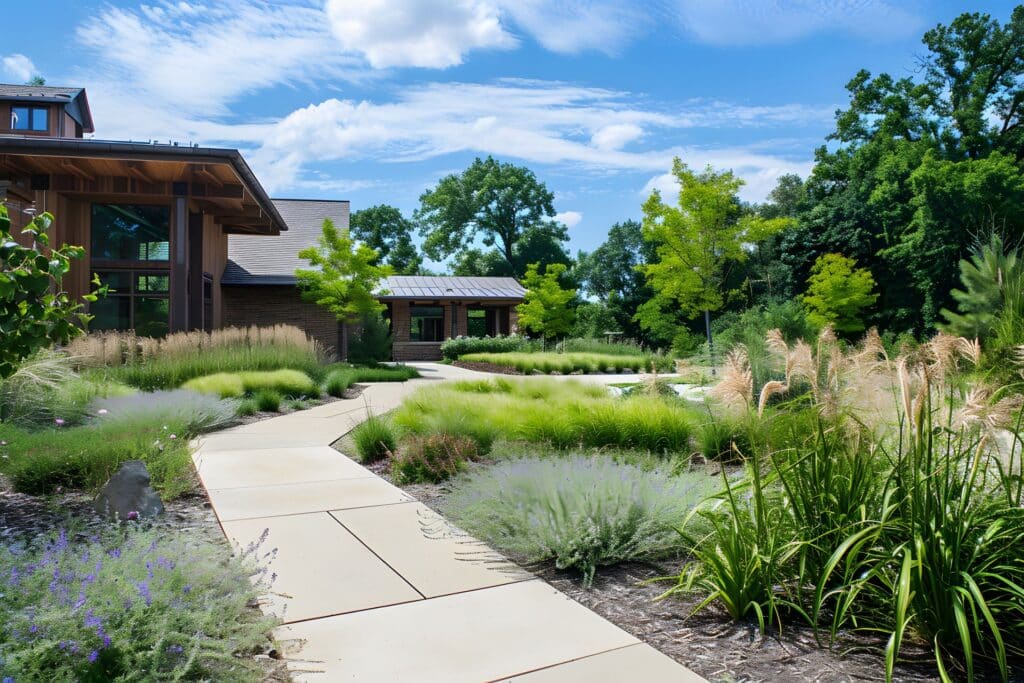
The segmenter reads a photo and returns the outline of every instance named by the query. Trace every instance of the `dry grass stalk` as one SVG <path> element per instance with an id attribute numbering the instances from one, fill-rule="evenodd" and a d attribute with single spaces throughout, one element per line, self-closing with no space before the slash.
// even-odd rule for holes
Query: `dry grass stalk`
<path id="1" fill-rule="evenodd" d="M 776 380 L 772 380 L 764 384 L 760 393 L 758 404 L 758 417 L 763 416 L 764 411 L 770 398 L 775 395 L 782 394 L 788 391 L 789 387 L 786 383 Z"/>
<path id="2" fill-rule="evenodd" d="M 1017 395 L 1007 396 L 993 403 L 992 398 L 994 393 L 992 389 L 983 385 L 979 385 L 969 389 L 962 406 L 954 413 L 953 426 L 957 428 L 965 428 L 978 427 L 989 430 L 1007 429 L 1013 427 L 1018 414 L 1024 405 L 1024 397 Z"/>
<path id="3" fill-rule="evenodd" d="M 753 389 L 753 377 L 746 348 L 743 344 L 739 344 L 729 351 L 726 357 L 721 381 L 710 390 L 710 395 L 714 398 L 731 407 L 749 407 L 752 399 Z"/>

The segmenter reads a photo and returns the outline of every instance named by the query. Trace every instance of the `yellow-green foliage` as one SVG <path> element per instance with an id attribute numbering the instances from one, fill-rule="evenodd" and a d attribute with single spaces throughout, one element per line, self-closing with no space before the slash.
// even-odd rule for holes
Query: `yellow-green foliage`
<path id="1" fill-rule="evenodd" d="M 547 374 L 555 373 L 568 374 L 581 372 L 586 374 L 599 373 L 616 373 L 628 370 L 635 372 L 650 371 L 652 362 L 663 366 L 663 358 L 654 359 L 653 355 L 637 356 L 591 353 L 526 353 L 513 352 L 509 353 L 479 353 L 462 355 L 459 360 L 470 362 L 481 362 L 513 368 L 525 374 L 532 374 L 536 372 Z"/>
<path id="2" fill-rule="evenodd" d="M 494 438 L 546 443 L 558 448 L 586 447 L 595 448 L 609 447 L 667 452 L 688 448 L 692 421 L 689 409 L 678 399 L 643 396 L 616 398 L 609 395 L 605 387 L 569 380 L 534 379 L 530 380 L 503 379 L 461 382 L 421 389 L 404 402 L 393 414 L 392 423 L 402 434 L 423 435 L 441 433 L 468 437 L 477 442 L 485 453 Z"/>
<path id="3" fill-rule="evenodd" d="M 224 397 L 238 397 L 263 391 L 274 391 L 287 396 L 315 396 L 319 393 L 315 382 L 307 375 L 299 370 L 283 370 L 233 373 L 218 373 L 196 378 L 185 383 L 182 387 L 203 393 L 214 393 Z"/>

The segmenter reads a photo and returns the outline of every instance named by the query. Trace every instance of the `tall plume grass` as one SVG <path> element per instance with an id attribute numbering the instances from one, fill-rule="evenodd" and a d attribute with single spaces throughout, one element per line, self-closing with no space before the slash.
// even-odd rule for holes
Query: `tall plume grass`
<path id="1" fill-rule="evenodd" d="M 176 333 L 161 339 L 138 337 L 132 332 L 102 332 L 77 338 L 66 349 L 82 369 L 104 369 L 116 379 L 147 390 L 174 388 L 193 378 L 220 372 L 290 369 L 303 371 L 319 381 L 323 372 L 324 352 L 321 346 L 297 327 L 285 325 L 268 327 L 228 328 L 207 332 L 200 331 Z"/>

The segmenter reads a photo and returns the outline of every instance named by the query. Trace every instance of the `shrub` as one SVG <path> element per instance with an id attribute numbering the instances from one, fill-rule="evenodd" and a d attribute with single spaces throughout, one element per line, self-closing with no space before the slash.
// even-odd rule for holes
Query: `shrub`
<path id="1" fill-rule="evenodd" d="M 197 433 L 222 427 L 233 422 L 238 410 L 238 401 L 220 399 L 210 395 L 184 389 L 169 391 L 144 392 L 127 396 L 99 399 L 90 404 L 89 411 L 99 423 L 147 421 L 155 423 L 183 425 L 183 429 L 189 433 Z"/>
<path id="2" fill-rule="evenodd" d="M 700 453 L 708 460 L 729 463 L 753 455 L 754 445 L 751 433 L 753 426 L 745 422 L 743 418 L 726 415 L 719 417 L 710 417 L 699 428 L 697 434 L 697 446 Z"/>
<path id="3" fill-rule="evenodd" d="M 158 531 L 143 531 L 131 527 L 109 532 L 87 541 L 70 540 L 65 532 L 27 545 L 0 545 L 0 572 L 7 584 L 0 594 L 0 674 L 7 680 L 179 680 L 249 681 L 261 679 L 261 668 L 251 655 L 267 648 L 274 621 L 248 606 L 258 596 L 249 579 L 254 572 L 252 553 L 237 559 L 223 545 L 197 540 L 197 534 L 176 535 Z"/>
<path id="4" fill-rule="evenodd" d="M 641 346 L 630 340 L 624 340 L 611 342 L 598 338 L 570 338 L 564 340 L 556 345 L 555 350 L 560 353 L 584 353 L 606 355 L 636 356 L 641 357 L 651 354 Z"/>
<path id="5" fill-rule="evenodd" d="M 356 426 L 351 435 L 356 447 L 361 462 L 374 462 L 385 458 L 396 451 L 396 438 L 390 425 L 385 418 L 370 415 L 365 421 Z"/>
<path id="6" fill-rule="evenodd" d="M 137 337 L 131 332 L 107 332 L 91 334 L 76 340 L 68 346 L 68 351 L 83 368 L 105 368 L 104 373 L 124 383 L 147 390 L 177 388 L 193 378 L 224 372 L 263 371 L 288 368 L 302 371 L 317 379 L 322 377 L 321 363 L 324 353 L 317 343 L 296 327 L 280 325 L 271 327 L 228 328 L 207 333 L 198 331 L 172 334 L 162 339 Z"/>
<path id="7" fill-rule="evenodd" d="M 494 353 L 528 351 L 532 346 L 531 342 L 525 338 L 515 335 L 508 336 L 460 337 L 451 338 L 443 342 L 441 346 L 441 351 L 444 358 L 450 360 L 456 360 L 463 355 L 473 353 Z"/>
<path id="8" fill-rule="evenodd" d="M 468 461 L 476 460 L 480 455 L 476 443 L 470 439 L 445 433 L 438 433 L 425 436 L 412 436 L 403 441 L 397 455 L 392 461 L 391 470 L 392 476 L 397 484 L 424 483 L 439 483 L 460 472 Z"/>
<path id="9" fill-rule="evenodd" d="M 193 484 L 188 442 L 191 435 L 185 425 L 140 417 L 136 419 L 129 419 L 29 432 L 0 424 L 0 439 L 8 443 L 0 449 L 7 458 L 0 460 L 0 467 L 10 478 L 16 490 L 27 494 L 42 495 L 53 493 L 57 488 L 96 490 L 104 484 L 124 461 L 141 460 L 145 462 L 152 478 L 153 485 L 165 499 L 175 497 L 191 489 Z"/>
<path id="10" fill-rule="evenodd" d="M 584 585 L 590 585 L 597 567 L 631 560 L 648 560 L 669 556 L 684 549 L 676 527 L 704 495 L 703 477 L 685 475 L 674 478 L 658 470 L 646 471 L 632 465 L 578 455 L 565 458 L 530 458 L 507 461 L 470 472 L 454 481 L 444 512 L 467 531 L 529 562 L 553 560 L 559 569 L 577 569 L 582 573 Z"/>
<path id="11" fill-rule="evenodd" d="M 282 399 L 282 395 L 273 390 L 265 389 L 255 393 L 253 399 L 259 411 L 268 412 L 279 412 Z"/>
<path id="12" fill-rule="evenodd" d="M 348 360 L 354 363 L 361 364 L 365 363 L 370 364 L 390 360 L 392 347 L 392 335 L 390 325 L 380 314 L 372 314 L 361 319 L 361 327 L 357 333 L 351 335 L 348 341 Z"/>

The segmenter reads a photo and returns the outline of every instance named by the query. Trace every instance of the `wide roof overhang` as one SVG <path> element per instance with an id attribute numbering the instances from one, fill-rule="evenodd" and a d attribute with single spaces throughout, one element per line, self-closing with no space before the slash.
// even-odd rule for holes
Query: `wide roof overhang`
<path id="1" fill-rule="evenodd" d="M 215 215 L 214 219 L 229 233 L 277 234 L 289 228 L 239 152 L 233 149 L 77 139 L 0 136 L 0 178 L 7 177 L 7 192 L 31 203 L 36 190 L 49 189 L 71 196 L 102 198 L 106 201 L 116 201 L 120 196 L 125 201 L 186 196 L 199 210 Z"/>

